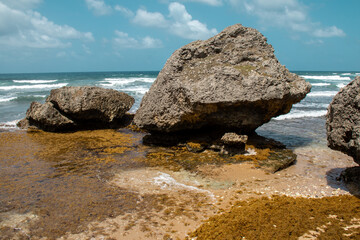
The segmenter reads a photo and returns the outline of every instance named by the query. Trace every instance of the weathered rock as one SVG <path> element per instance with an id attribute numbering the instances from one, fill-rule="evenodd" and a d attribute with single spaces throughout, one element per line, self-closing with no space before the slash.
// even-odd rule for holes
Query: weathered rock
<path id="1" fill-rule="evenodd" d="M 26 118 L 28 121 L 30 126 L 33 125 L 44 130 L 49 131 L 62 131 L 70 129 L 76 126 L 75 122 L 62 115 L 54 106 L 51 102 L 46 102 L 43 104 L 36 102 L 32 102 L 29 109 L 27 111 Z"/>
<path id="2" fill-rule="evenodd" d="M 97 87 L 88 87 L 64 87 L 52 90 L 49 97 L 48 96 L 47 101 L 53 103 L 55 107 L 65 115 L 69 116 L 71 119 L 80 121 L 89 120 L 94 120 L 104 122 L 111 122 L 124 116 L 127 111 L 131 108 L 134 103 L 134 98 L 133 98 L 125 93 L 110 89 L 106 89 Z"/>
<path id="3" fill-rule="evenodd" d="M 360 163 L 360 76 L 358 76 L 335 96 L 328 108 L 327 119 L 326 123 L 328 146 L 334 150 L 338 150 L 353 157 L 355 162 Z"/>
<path id="4" fill-rule="evenodd" d="M 248 136 L 246 135 L 239 135 L 235 133 L 225 133 L 220 140 L 223 145 L 221 149 L 221 154 L 229 155 L 233 155 L 241 153 L 244 153 L 245 149 L 245 146 L 248 139 Z"/>
<path id="5" fill-rule="evenodd" d="M 247 140 L 248 140 L 248 136 L 246 135 L 239 135 L 235 133 L 225 133 L 221 139 L 221 140 L 225 145 L 234 146 L 242 145 L 246 144 Z"/>
<path id="6" fill-rule="evenodd" d="M 311 85 L 296 75 L 290 72 L 278 62 L 271 45 L 267 44 L 265 37 L 255 29 L 247 28 L 238 24 L 227 28 L 219 34 L 205 41 L 195 41 L 175 51 L 159 74 L 157 79 L 143 99 L 134 119 L 135 124 L 142 128 L 152 132 L 173 132 L 192 129 L 199 129 L 209 127 L 223 128 L 227 131 L 234 131 L 247 133 L 253 131 L 258 127 L 267 122 L 273 117 L 289 112 L 293 104 L 303 99 L 310 90 Z"/>
<path id="7" fill-rule="evenodd" d="M 33 102 L 27 112 L 26 118 L 18 123 L 19 127 L 35 126 L 42 130 L 55 132 L 91 128 L 104 128 L 116 126 L 123 121 L 128 122 L 130 117 L 124 114 L 130 109 L 134 102 L 134 98 L 124 93 L 109 89 L 105 89 L 97 87 L 88 87 L 66 87 L 52 90 L 49 96 L 44 104 Z"/>

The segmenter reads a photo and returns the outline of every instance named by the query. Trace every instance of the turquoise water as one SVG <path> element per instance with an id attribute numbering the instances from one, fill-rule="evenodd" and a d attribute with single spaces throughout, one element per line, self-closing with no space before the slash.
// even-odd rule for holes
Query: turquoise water
<path id="1" fill-rule="evenodd" d="M 16 122 L 24 117 L 29 106 L 32 101 L 44 102 L 51 89 L 58 88 L 64 86 L 80 86 L 89 85 L 115 89 L 127 93 L 135 98 L 135 103 L 130 111 L 134 113 L 139 106 L 142 98 L 151 85 L 155 80 L 159 72 L 87 72 L 83 73 L 55 73 L 23 74 L 0 74 L 0 128 L 12 129 L 15 128 Z M 278 139 L 290 146 L 297 146 L 310 142 L 324 144 L 325 138 L 324 124 L 327 107 L 333 98 L 339 90 L 360 74 L 359 72 L 339 72 L 331 71 L 325 72 L 299 71 L 295 73 L 301 76 L 313 86 L 311 91 L 303 101 L 295 105 L 289 114 L 283 115 L 276 118 L 269 123 L 258 129 L 258 133 Z"/>

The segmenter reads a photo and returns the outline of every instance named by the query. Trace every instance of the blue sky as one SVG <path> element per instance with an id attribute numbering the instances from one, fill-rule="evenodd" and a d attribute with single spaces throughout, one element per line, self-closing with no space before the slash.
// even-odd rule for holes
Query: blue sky
<path id="1" fill-rule="evenodd" d="M 303 0 L 182 0 L 175 1 L 167 0 L 128 1 L 120 0 L 0 0 L 0 73 L 44 72 L 97 71 L 122 71 L 161 70 L 167 59 L 176 49 L 194 40 L 206 39 L 221 31 L 227 26 L 240 23 L 248 27 L 256 28 L 268 38 L 268 42 L 273 45 L 276 55 L 282 64 L 293 70 L 360 71 L 360 13 L 360 0 L 319 0 L 315 1 Z"/>

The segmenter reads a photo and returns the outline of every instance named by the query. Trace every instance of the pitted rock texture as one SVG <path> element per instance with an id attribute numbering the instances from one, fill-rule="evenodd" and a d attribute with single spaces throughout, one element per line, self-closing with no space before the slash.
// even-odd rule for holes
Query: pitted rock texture
<path id="1" fill-rule="evenodd" d="M 227 28 L 217 35 L 205 41 L 195 41 L 175 51 L 169 59 L 148 92 L 144 97 L 134 119 L 136 125 L 151 132 L 172 132 L 210 127 L 224 128 L 224 131 L 233 131 L 245 133 L 253 132 L 256 128 L 267 122 L 272 118 L 289 112 L 293 104 L 302 100 L 311 89 L 311 85 L 301 78 L 290 72 L 278 62 L 271 45 L 267 44 L 267 39 L 255 29 L 247 28 L 237 24 Z"/>
<path id="2" fill-rule="evenodd" d="M 75 130 L 85 128 L 105 128 L 109 127 L 114 123 L 122 119 L 127 111 L 131 108 L 134 103 L 134 98 L 124 93 L 110 89 L 106 89 L 95 87 L 81 86 L 83 87 L 64 87 L 52 90 L 49 96 L 44 104 L 33 102 L 27 112 L 25 121 L 21 121 L 18 126 L 35 126 L 43 130 L 56 132 L 60 131 Z M 29 124 L 24 124 L 27 120 Z"/>
<path id="3" fill-rule="evenodd" d="M 354 161 L 360 164 L 360 76 L 357 76 L 354 80 L 342 89 L 339 92 L 333 99 L 328 108 L 326 127 L 327 133 L 328 146 L 334 150 L 338 150 L 354 158 Z"/>

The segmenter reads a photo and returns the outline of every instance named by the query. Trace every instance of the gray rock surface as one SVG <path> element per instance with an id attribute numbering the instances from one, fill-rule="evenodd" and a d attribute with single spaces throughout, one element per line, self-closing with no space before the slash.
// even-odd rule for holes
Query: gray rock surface
<path id="1" fill-rule="evenodd" d="M 342 89 L 340 91 L 333 99 L 328 108 L 327 119 L 326 123 L 328 146 L 334 150 L 338 150 L 354 158 L 354 161 L 360 164 L 360 76 L 357 76 L 354 80 Z"/>
<path id="2" fill-rule="evenodd" d="M 134 99 L 125 93 L 110 89 L 106 89 L 97 87 L 64 87 L 52 90 L 49 97 L 48 96 L 47 101 L 53 103 L 55 107 L 65 115 L 69 116 L 71 119 L 83 121 L 84 120 L 96 120 L 104 122 L 111 122 L 115 119 L 121 118 L 131 107 L 134 103 Z"/>
<path id="3" fill-rule="evenodd" d="M 75 127 L 76 123 L 64 116 L 56 109 L 52 103 L 46 102 L 43 104 L 36 102 L 32 102 L 28 110 L 27 111 L 26 118 L 28 121 L 30 126 L 33 125 L 37 126 L 44 130 L 49 131 L 60 131 L 71 128 Z"/>
<path id="4" fill-rule="evenodd" d="M 227 28 L 217 35 L 205 41 L 195 41 L 175 51 L 169 59 L 148 92 L 144 97 L 134 119 L 135 124 L 144 129 L 154 132 L 172 132 L 184 130 L 199 129 L 207 127 L 220 127 L 227 130 L 247 133 L 253 131 L 258 127 L 267 122 L 273 117 L 288 113 L 293 105 L 303 99 L 310 90 L 312 86 L 296 75 L 291 73 L 279 63 L 275 56 L 272 46 L 267 43 L 267 39 L 255 29 L 247 28 L 237 24 Z"/>
<path id="5" fill-rule="evenodd" d="M 33 102 L 27 112 L 25 120 L 20 121 L 18 125 L 20 127 L 35 126 L 46 131 L 52 131 L 56 132 L 61 131 L 74 130 L 86 128 L 104 128 L 112 126 L 116 122 L 121 120 L 134 103 L 134 98 L 124 93 L 109 89 L 105 89 L 97 87 L 90 87 L 84 86 L 82 87 L 64 87 L 52 90 L 49 96 L 44 104 Z"/>

